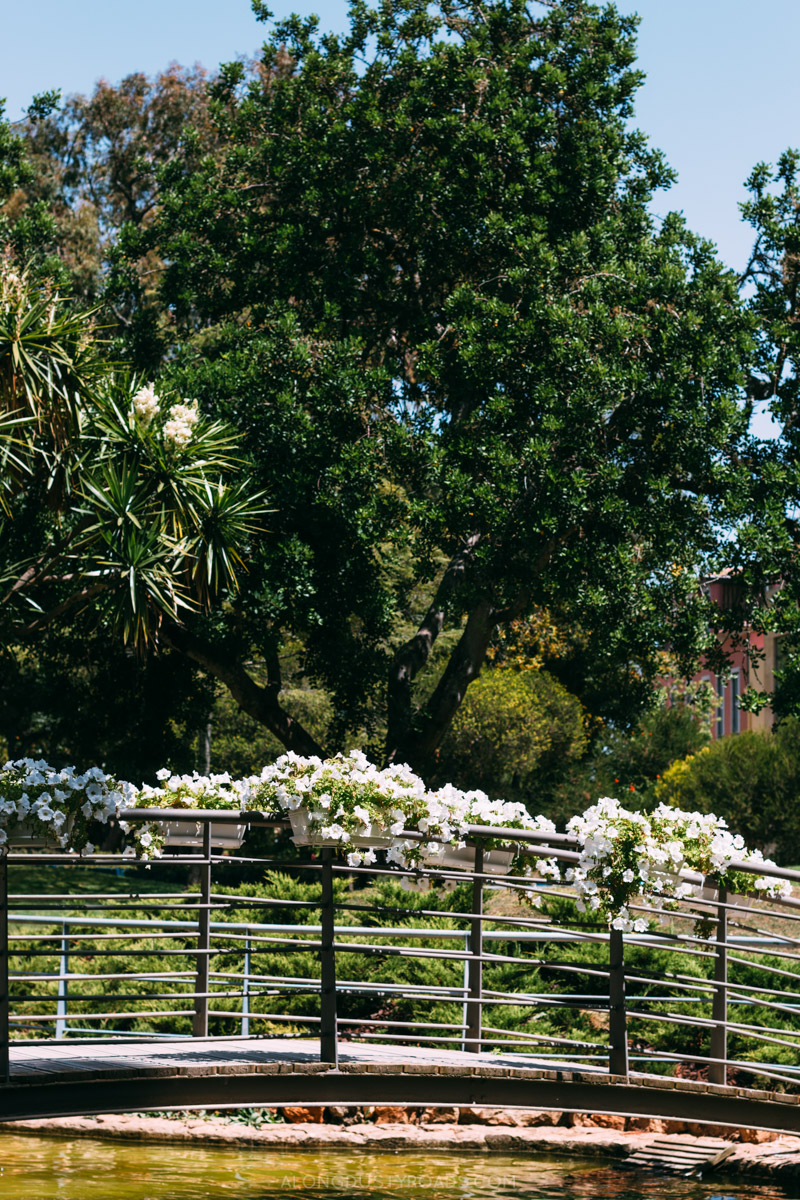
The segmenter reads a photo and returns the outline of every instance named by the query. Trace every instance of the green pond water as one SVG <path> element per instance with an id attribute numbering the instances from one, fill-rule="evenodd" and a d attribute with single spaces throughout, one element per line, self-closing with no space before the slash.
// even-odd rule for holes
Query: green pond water
<path id="1" fill-rule="evenodd" d="M 438 1200 L 669 1200 L 776 1200 L 800 1194 L 711 1174 L 707 1180 L 638 1175 L 595 1160 L 554 1159 L 532 1155 L 490 1156 L 455 1154 L 269 1152 L 262 1148 L 242 1149 L 0 1135 L 0 1200 L 224 1200 Z"/>

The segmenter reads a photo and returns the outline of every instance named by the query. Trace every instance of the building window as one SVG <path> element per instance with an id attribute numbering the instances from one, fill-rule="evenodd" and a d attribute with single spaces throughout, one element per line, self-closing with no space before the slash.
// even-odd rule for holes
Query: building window
<path id="1" fill-rule="evenodd" d="M 734 671 L 731 676 L 730 689 L 731 696 L 730 707 L 731 714 L 730 721 L 731 732 L 735 734 L 740 732 L 740 672 Z"/>
<path id="2" fill-rule="evenodd" d="M 721 738 L 724 734 L 725 696 L 725 687 L 720 676 L 716 676 L 716 689 L 718 700 L 716 722 L 716 737 Z"/>

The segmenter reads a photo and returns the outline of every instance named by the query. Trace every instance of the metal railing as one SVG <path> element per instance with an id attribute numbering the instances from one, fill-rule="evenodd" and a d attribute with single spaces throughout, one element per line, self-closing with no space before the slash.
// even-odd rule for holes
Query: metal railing
<path id="1" fill-rule="evenodd" d="M 514 838 L 534 855 L 574 861 L 577 855 L 570 837 L 471 827 L 476 862 L 470 872 L 439 868 L 353 867 L 337 860 L 330 848 L 303 862 L 214 854 L 210 821 L 274 825 L 261 815 L 179 811 L 204 827 L 200 853 L 167 856 L 162 860 L 194 871 L 198 890 L 72 893 L 62 890 L 8 893 L 8 868 L 50 862 L 139 871 L 139 864 L 116 855 L 10 854 L 0 858 L 0 1075 L 8 1079 L 11 1038 L 46 1043 L 80 1038 L 89 1045 L 113 1039 L 315 1036 L 322 1061 L 336 1065 L 342 1041 L 373 1041 L 426 1048 L 525 1055 L 527 1062 L 577 1064 L 623 1078 L 633 1072 L 674 1070 L 718 1083 L 766 1078 L 784 1087 L 800 1087 L 800 899 L 754 900 L 717 891 L 699 892 L 661 915 L 631 906 L 652 923 L 647 932 L 631 935 L 608 929 L 575 910 L 568 885 L 484 872 L 482 838 Z M 255 864 L 297 879 L 297 894 L 257 895 L 222 885 L 231 865 Z M 452 905 L 442 887 L 404 904 L 385 885 L 405 880 L 408 886 L 466 883 Z M 799 872 L 734 864 L 753 878 L 769 875 L 800 883 Z M 124 819 L 164 819 L 165 813 L 138 810 Z M 684 871 L 684 878 L 702 888 L 703 877 Z"/>

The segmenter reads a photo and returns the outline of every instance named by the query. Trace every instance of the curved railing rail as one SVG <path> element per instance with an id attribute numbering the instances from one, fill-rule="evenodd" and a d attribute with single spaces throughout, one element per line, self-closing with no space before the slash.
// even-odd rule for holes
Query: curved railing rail
<path id="1" fill-rule="evenodd" d="M 650 921 L 648 932 L 622 935 L 576 911 L 570 886 L 522 876 L 500 876 L 483 871 L 483 839 L 513 840 L 535 857 L 577 860 L 574 838 L 474 825 L 466 832 L 477 848 L 473 871 L 425 867 L 409 871 L 386 865 L 348 866 L 327 850 L 300 862 L 212 852 L 211 822 L 277 826 L 268 814 L 136 809 L 122 813 L 124 820 L 196 820 L 205 832 L 197 853 L 166 855 L 164 860 L 193 872 L 198 891 L 58 891 L 62 872 L 53 872 L 53 889 L 7 891 L 7 875 L 20 865 L 77 863 L 125 872 L 140 866 L 117 855 L 9 854 L 0 859 L 0 1069 L 8 1079 L 8 1050 L 14 1038 L 45 1044 L 79 1038 L 89 1044 L 120 1038 L 289 1036 L 318 1038 L 321 1061 L 335 1064 L 343 1041 L 498 1053 L 534 1065 L 571 1064 L 620 1077 L 643 1072 L 672 1072 L 721 1084 L 769 1081 L 769 1087 L 800 1090 L 800 898 L 768 899 L 729 895 L 693 871 L 681 873 L 698 891 L 666 914 L 631 906 Z M 261 866 L 295 881 L 270 895 L 224 885 L 234 865 Z M 734 862 L 734 870 L 800 883 L 800 872 Z M 398 892 L 398 882 L 411 889 L 433 885 L 425 896 Z"/>

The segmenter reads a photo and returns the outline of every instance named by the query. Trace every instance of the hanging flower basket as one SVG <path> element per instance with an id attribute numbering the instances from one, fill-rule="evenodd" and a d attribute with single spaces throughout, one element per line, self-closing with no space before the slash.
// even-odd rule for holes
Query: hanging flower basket
<path id="1" fill-rule="evenodd" d="M 44 760 L 26 758 L 7 762 L 0 767 L 0 849 L 38 849 L 92 853 L 95 849 L 88 836 L 92 826 L 105 825 L 118 814 L 125 786 L 95 766 L 81 773 L 71 766 L 55 769 Z"/>
<path id="2" fill-rule="evenodd" d="M 203 847 L 204 841 L 203 823 L 187 820 L 174 820 L 164 822 L 164 846 Z M 248 827 L 244 824 L 212 823 L 210 831 L 212 848 L 221 849 L 237 849 L 241 847 Z"/>
<path id="3" fill-rule="evenodd" d="M 455 846 L 441 846 L 437 851 L 425 850 L 422 865 L 437 868 L 443 868 L 467 871 L 474 871 L 476 859 L 476 848 L 472 846 L 459 847 Z M 515 857 L 515 850 L 492 849 L 483 851 L 483 873 L 493 875 L 507 875 Z"/>
<path id="4" fill-rule="evenodd" d="M 405 827 L 414 823 L 420 814 L 425 795 L 424 784 L 405 765 L 394 765 L 379 771 L 359 750 L 346 755 L 340 754 L 330 759 L 304 758 L 289 752 L 249 781 L 255 808 L 276 809 L 289 818 L 295 845 L 337 848 L 353 866 L 362 861 L 375 861 L 371 851 L 377 849 L 392 850 Z"/>
<path id="5" fill-rule="evenodd" d="M 32 849 L 63 850 L 62 836 L 71 834 L 74 823 L 74 816 L 69 815 L 63 825 L 60 834 L 54 829 L 50 833 L 43 826 L 41 822 L 31 820 L 19 822 L 9 834 L 6 845 L 7 849 Z"/>
<path id="6" fill-rule="evenodd" d="M 292 833 L 292 841 L 299 846 L 328 847 L 341 847 L 342 839 L 326 837 L 319 831 L 313 828 L 307 808 L 301 807 L 288 812 Z M 359 848 L 389 848 L 394 840 L 384 827 L 377 823 L 370 823 L 362 834 L 352 834 L 347 839 L 348 843 Z"/>
<path id="7" fill-rule="evenodd" d="M 201 776 L 197 774 L 177 776 L 165 768 L 157 772 L 158 786 L 144 785 L 140 788 L 131 788 L 133 808 L 148 808 L 220 810 L 238 815 L 249 808 L 250 790 L 247 780 L 232 780 L 228 774 Z M 131 834 L 133 843 L 126 852 L 145 860 L 159 857 L 164 847 L 204 847 L 204 823 L 190 819 L 165 818 L 156 818 L 140 824 L 123 824 L 124 831 Z M 239 849 L 247 832 L 246 823 L 211 822 L 210 831 L 212 849 Z"/>
<path id="8" fill-rule="evenodd" d="M 754 868 L 771 864 L 757 851 L 748 851 L 741 836 L 730 833 L 724 820 L 711 814 L 686 813 L 662 803 L 650 814 L 626 810 L 615 797 L 602 797 L 596 804 L 568 822 L 567 831 L 574 834 L 582 845 L 580 861 L 565 873 L 566 881 L 574 883 L 578 896 L 578 908 L 606 918 L 612 928 L 627 932 L 647 932 L 647 918 L 633 915 L 632 907 L 674 910 L 680 900 L 691 899 L 702 905 L 713 905 L 719 897 L 713 879 L 738 898 L 743 890 L 752 887 L 756 893 L 775 899 L 792 894 L 789 882 L 778 878 L 756 878 L 742 870 L 731 869 L 733 860 Z M 692 884 L 678 874 L 683 868 L 713 878 L 708 884 Z"/>

